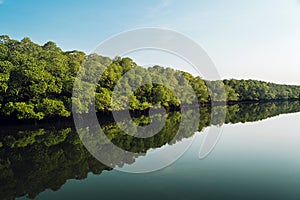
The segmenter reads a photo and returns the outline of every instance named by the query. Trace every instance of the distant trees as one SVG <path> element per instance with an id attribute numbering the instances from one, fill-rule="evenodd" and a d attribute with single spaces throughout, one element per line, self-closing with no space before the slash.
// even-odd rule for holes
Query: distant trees
<path id="1" fill-rule="evenodd" d="M 228 86 L 234 90 L 238 95 L 239 96 L 237 100 L 239 101 L 243 101 L 252 100 L 257 101 L 280 100 L 295 99 L 299 99 L 300 90 L 300 86 L 286 85 L 282 85 L 273 83 L 269 83 L 261 81 L 253 80 L 240 80 L 232 79 L 230 80 L 225 80 L 223 81 L 226 86 Z"/>
<path id="2" fill-rule="evenodd" d="M 145 69 L 139 66 L 130 59 L 117 57 L 113 60 L 95 54 L 87 55 L 79 51 L 63 51 L 53 42 L 48 42 L 41 46 L 32 42 L 28 37 L 19 41 L 11 39 L 7 36 L 0 36 L 0 115 L 21 119 L 42 119 L 46 117 L 60 116 L 65 117 L 70 116 L 72 100 L 80 113 L 88 112 L 92 103 L 92 96 L 85 96 L 85 101 L 80 101 L 79 96 L 72 99 L 73 85 L 78 71 L 82 65 L 87 66 L 83 74 L 78 93 L 93 89 L 94 78 L 98 81 L 95 92 L 95 108 L 99 111 L 112 111 L 112 94 L 118 82 L 123 84 L 118 94 L 120 98 L 116 100 L 118 105 L 115 109 L 143 110 L 155 105 L 167 107 L 177 107 L 183 104 L 198 103 L 190 98 L 195 95 L 199 103 L 208 103 L 212 101 L 263 101 L 276 100 L 299 99 L 300 95 L 300 86 L 282 85 L 253 80 L 240 80 L 206 81 L 199 77 L 195 77 L 188 73 L 172 69 L 155 66 Z M 131 86 L 139 86 L 136 91 L 131 91 Z M 125 100 L 129 100 L 129 108 L 124 104 Z M 188 84 L 194 91 L 186 89 Z"/>

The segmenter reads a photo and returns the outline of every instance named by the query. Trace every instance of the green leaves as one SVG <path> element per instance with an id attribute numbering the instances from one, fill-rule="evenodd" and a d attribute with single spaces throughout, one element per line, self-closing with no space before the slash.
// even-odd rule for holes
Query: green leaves
<path id="1" fill-rule="evenodd" d="M 63 52 L 54 42 L 48 42 L 43 46 L 33 43 L 29 38 L 25 38 L 20 41 L 13 40 L 6 36 L 0 36 L 0 102 L 2 115 L 4 115 L 19 119 L 42 119 L 45 117 L 50 117 L 61 116 L 65 117 L 70 116 L 70 101 L 74 79 L 81 64 L 85 57 L 85 53 L 77 51 Z"/>
<path id="2" fill-rule="evenodd" d="M 96 110 L 101 111 L 111 111 L 111 96 L 110 91 L 106 88 L 101 88 L 99 92 L 100 93 L 95 93 L 95 104 Z"/>
<path id="3" fill-rule="evenodd" d="M 70 116 L 70 111 L 67 111 L 65 107 L 63 102 L 59 100 L 56 100 L 45 98 L 41 103 L 37 105 L 37 110 L 44 113 L 47 116 L 61 116 L 66 117 Z"/>
<path id="4" fill-rule="evenodd" d="M 254 80 L 238 80 L 233 79 L 229 80 L 225 80 L 223 81 L 225 85 L 231 87 L 238 95 L 238 101 L 261 101 L 278 100 L 299 99 L 300 90 L 300 86 L 287 85 L 283 85 Z M 235 101 L 237 100 L 232 100 Z"/>
<path id="5" fill-rule="evenodd" d="M 5 115 L 13 115 L 17 117 L 17 119 L 36 119 L 40 120 L 40 119 L 44 118 L 45 114 L 41 112 L 35 112 L 34 105 L 23 102 L 10 102 L 4 105 L 3 111 Z"/>
<path id="6" fill-rule="evenodd" d="M 71 113 L 72 101 L 76 112 L 81 113 L 88 113 L 94 105 L 97 111 L 111 111 L 112 107 L 118 110 L 128 109 L 133 110 L 144 110 L 154 106 L 177 107 L 183 104 L 208 103 L 212 101 L 262 101 L 296 99 L 300 99 L 300 86 L 282 85 L 253 80 L 240 80 L 206 81 L 199 77 L 195 77 L 189 73 L 162 67 L 157 65 L 146 69 L 137 65 L 132 59 L 117 57 L 113 59 L 93 54 L 87 56 L 82 52 L 76 50 L 63 52 L 54 42 L 48 42 L 41 46 L 32 42 L 28 37 L 19 41 L 11 39 L 7 36 L 0 36 L 0 114 L 19 119 L 42 119 L 46 117 L 68 117 Z M 73 90 L 74 83 L 78 75 L 81 79 Z M 115 93 L 119 97 L 112 102 Z M 190 96 L 196 96 L 196 100 L 192 100 Z M 132 91 L 133 86 L 139 86 Z"/>

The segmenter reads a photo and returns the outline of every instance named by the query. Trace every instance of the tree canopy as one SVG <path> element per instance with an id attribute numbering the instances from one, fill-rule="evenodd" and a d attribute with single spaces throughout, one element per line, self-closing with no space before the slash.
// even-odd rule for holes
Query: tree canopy
<path id="1" fill-rule="evenodd" d="M 19 41 L 11 39 L 7 36 L 0 36 L 0 115 L 3 117 L 19 119 L 42 119 L 48 117 L 67 117 L 71 115 L 72 103 L 80 113 L 87 113 L 92 105 L 93 96 L 84 96 L 79 92 L 93 90 L 92 79 L 98 79 L 94 94 L 96 110 L 105 112 L 113 109 L 122 110 L 126 109 L 135 110 L 143 110 L 155 106 L 163 106 L 167 108 L 178 107 L 183 104 L 193 104 L 197 103 L 208 104 L 212 101 L 230 101 L 234 102 L 245 101 L 264 101 L 277 100 L 300 99 L 300 86 L 282 85 L 254 80 L 238 80 L 208 81 L 185 72 L 159 66 L 150 67 L 146 69 L 136 64 L 132 59 L 116 57 L 112 59 L 95 54 L 87 55 L 80 51 L 62 51 L 55 43 L 50 41 L 43 45 L 39 45 L 26 38 Z M 90 66 L 82 71 L 83 77 L 77 91 L 73 90 L 74 82 L 81 66 Z M 113 92 L 119 87 L 116 93 L 119 98 L 112 102 Z M 141 85 L 134 91 L 129 91 L 133 85 Z M 78 96 L 71 98 L 74 91 Z M 196 95 L 196 102 L 190 97 Z M 189 84 L 193 90 L 186 89 Z M 129 107 L 124 103 L 129 101 Z"/>

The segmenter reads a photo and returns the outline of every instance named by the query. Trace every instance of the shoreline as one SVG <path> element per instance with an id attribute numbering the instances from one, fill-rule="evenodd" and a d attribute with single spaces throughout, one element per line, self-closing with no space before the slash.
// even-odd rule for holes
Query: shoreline
<path id="1" fill-rule="evenodd" d="M 216 102 L 205 103 L 201 102 L 197 104 L 187 104 L 176 107 L 165 107 L 165 110 L 168 112 L 180 111 L 180 107 L 190 109 L 197 107 L 202 108 L 211 108 L 211 106 L 227 106 L 251 104 L 277 103 L 290 102 L 300 101 L 300 99 L 274 99 L 272 100 L 256 100 L 238 101 Z M 73 117 L 72 115 L 68 117 L 55 116 L 57 117 L 48 117 L 41 120 L 27 119 L 18 119 L 11 117 L 6 117 L 0 116 L 0 124 L 9 126 L 14 125 L 19 126 L 17 125 L 27 126 L 25 125 L 37 127 L 41 124 L 58 124 L 62 123 L 63 124 L 68 123 L 73 124 Z M 138 117 L 144 115 L 149 115 L 149 110 L 152 108 L 148 108 L 144 110 L 129 110 L 130 113 L 131 117 Z M 112 111 L 98 111 L 96 114 L 99 121 L 101 116 L 112 117 Z M 162 113 L 160 108 L 154 108 L 151 113 L 156 114 Z M 121 115 L 127 113 L 128 110 L 122 110 L 114 112 Z M 83 117 L 89 114 L 82 114 Z"/>

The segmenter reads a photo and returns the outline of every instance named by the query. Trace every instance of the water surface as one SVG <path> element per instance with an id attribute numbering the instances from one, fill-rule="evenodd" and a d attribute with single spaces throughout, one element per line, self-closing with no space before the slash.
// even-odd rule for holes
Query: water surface
<path id="1" fill-rule="evenodd" d="M 131 138 L 118 133 L 118 127 L 110 119 L 102 118 L 107 134 L 115 143 L 122 147 L 140 153 L 139 157 L 127 159 L 123 166 L 131 165 L 141 159 L 146 159 L 150 151 L 177 145 L 186 140 L 193 140 L 192 146 L 187 150 L 181 158 L 171 165 L 158 171 L 144 174 L 132 174 L 121 172 L 115 169 L 122 166 L 107 167 L 95 159 L 83 146 L 73 126 L 67 123 L 20 127 L 6 127 L 1 130 L 0 195 L 1 199 L 25 198 L 48 199 L 152 199 L 277 199 L 300 199 L 300 173 L 299 142 L 300 136 L 296 125 L 300 120 L 300 103 L 296 102 L 234 105 L 227 108 L 227 116 L 220 139 L 211 153 L 204 159 L 199 159 L 199 150 L 203 140 L 210 127 L 210 110 L 202 109 L 201 119 L 197 132 L 187 132 L 175 142 L 169 143 L 172 138 L 172 131 L 176 130 L 176 121 L 180 119 L 180 112 L 169 113 L 167 127 L 152 140 L 135 141 Z M 139 123 L 147 123 L 147 116 L 134 119 Z"/>

